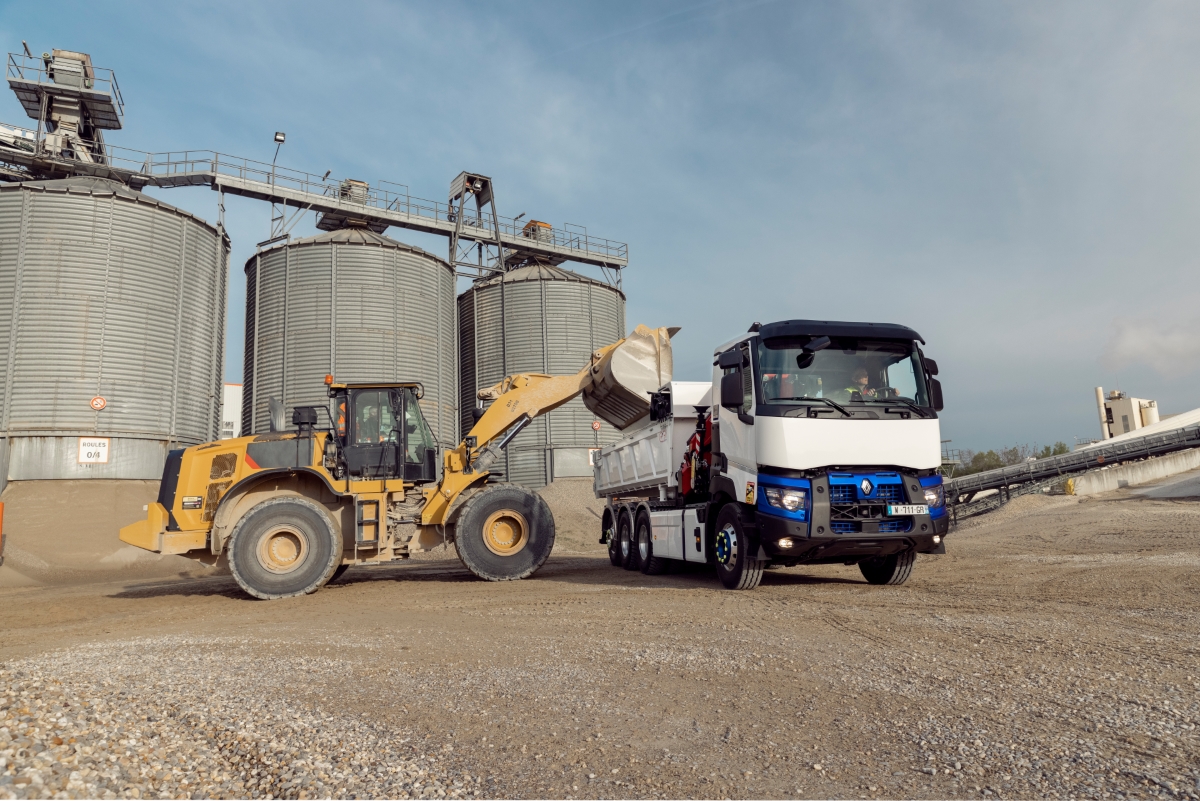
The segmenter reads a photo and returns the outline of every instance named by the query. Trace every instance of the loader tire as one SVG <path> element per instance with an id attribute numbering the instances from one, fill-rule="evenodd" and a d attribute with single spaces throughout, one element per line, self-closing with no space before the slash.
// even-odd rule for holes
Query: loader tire
<path id="1" fill-rule="evenodd" d="M 900 585 L 906 582 L 910 576 L 915 558 L 915 551 L 909 550 L 882 557 L 876 557 L 864 560 L 859 563 L 860 570 L 867 581 L 873 585 Z"/>
<path id="2" fill-rule="evenodd" d="M 649 515 L 643 511 L 637 516 L 636 537 L 639 559 L 642 573 L 649 575 L 659 575 L 665 572 L 666 564 L 664 559 L 654 555 L 653 532 Z"/>
<path id="3" fill-rule="evenodd" d="M 750 527 L 743 518 L 740 508 L 737 503 L 729 503 L 721 509 L 716 522 L 715 549 L 718 576 L 726 589 L 747 590 L 756 588 L 761 581 L 767 561 L 756 559 L 752 552 L 757 546 L 748 536 Z"/>
<path id="4" fill-rule="evenodd" d="M 327 583 L 333 583 L 342 577 L 351 565 L 346 564 L 342 564 L 335 569 L 331 577 Z"/>
<path id="5" fill-rule="evenodd" d="M 231 573 L 245 592 L 258 599 L 271 600 L 313 593 L 330 579 L 342 557 L 342 542 L 323 508 L 308 499 L 290 496 L 266 500 L 253 508 L 237 522 L 231 534 L 227 553 Z"/>
<path id="6" fill-rule="evenodd" d="M 455 532 L 455 546 L 461 561 L 477 577 L 491 581 L 517 580 L 531 575 L 546 561 L 554 545 L 555 527 L 552 513 L 542 497 L 531 490 L 511 484 L 494 484 L 486 486 L 467 500 L 458 516 Z"/>

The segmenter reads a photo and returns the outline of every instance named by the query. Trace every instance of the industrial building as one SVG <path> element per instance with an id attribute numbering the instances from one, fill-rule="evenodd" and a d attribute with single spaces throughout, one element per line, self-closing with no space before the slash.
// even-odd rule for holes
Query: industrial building
<path id="1" fill-rule="evenodd" d="M 1128 397 L 1126 393 L 1119 390 L 1111 390 L 1106 397 L 1102 387 L 1096 387 L 1096 396 L 1100 417 L 1102 436 L 1103 440 L 1130 433 L 1145 427 L 1157 424 L 1161 419 L 1156 401 Z"/>
<path id="2" fill-rule="evenodd" d="M 28 49 L 8 57 L 6 78 L 35 128 L 0 122 L 0 298 L 0 487 L 7 480 L 114 478 L 159 479 L 168 449 L 269 430 L 271 399 L 293 406 L 326 404 L 325 376 L 344 381 L 418 381 L 422 386 L 421 409 L 441 447 L 455 445 L 472 424 L 476 392 L 515 372 L 576 372 L 595 348 L 625 335 L 621 272 L 628 264 L 627 245 L 588 235 L 585 229 L 499 215 L 492 178 L 467 171 L 454 177 L 446 202 L 418 199 L 400 185 L 312 174 L 208 151 L 149 153 L 113 146 L 103 136 L 124 126 L 124 102 L 113 71 L 95 67 L 89 54 L 56 49 L 36 57 Z M 537 487 L 564 476 L 591 476 L 590 453 L 617 434 L 575 400 L 516 436 L 504 468 L 509 479 Z M 243 387 L 222 382 L 229 243 L 223 224 L 226 192 L 272 203 L 272 234 L 244 265 L 247 282 Z M 215 226 L 145 193 L 144 189 L 207 185 L 218 193 Z M 449 252 L 441 258 L 385 235 L 389 228 L 443 235 Z M 293 238 L 293 227 L 312 211 L 318 235 Z M 562 266 L 568 262 L 597 269 L 593 278 Z M 474 282 L 456 297 L 460 278 Z M 286 136 L 276 133 L 276 158 Z"/>

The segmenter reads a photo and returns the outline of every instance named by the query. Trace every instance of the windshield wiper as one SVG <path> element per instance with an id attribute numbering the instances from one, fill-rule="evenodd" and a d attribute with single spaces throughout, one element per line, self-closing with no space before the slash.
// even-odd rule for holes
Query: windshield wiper
<path id="1" fill-rule="evenodd" d="M 863 402 L 875 403 L 894 404 L 896 403 L 905 405 L 917 413 L 920 417 L 924 418 L 929 416 L 926 410 L 918 406 L 914 403 L 905 399 L 896 397 L 898 398 L 880 399 L 871 399 Z"/>
<path id="2" fill-rule="evenodd" d="M 854 416 L 841 405 L 827 398 L 819 397 L 802 396 L 796 397 L 792 397 L 784 397 L 774 398 L 771 400 L 796 401 L 814 401 L 824 403 L 834 408 L 846 417 L 852 417 Z"/>

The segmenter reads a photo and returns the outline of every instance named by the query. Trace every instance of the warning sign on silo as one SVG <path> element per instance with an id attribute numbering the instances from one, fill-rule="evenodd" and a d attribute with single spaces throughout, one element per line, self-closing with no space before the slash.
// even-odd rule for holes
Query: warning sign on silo
<path id="1" fill-rule="evenodd" d="M 80 437 L 78 441 L 78 464 L 107 464 L 109 460 L 110 438 Z"/>

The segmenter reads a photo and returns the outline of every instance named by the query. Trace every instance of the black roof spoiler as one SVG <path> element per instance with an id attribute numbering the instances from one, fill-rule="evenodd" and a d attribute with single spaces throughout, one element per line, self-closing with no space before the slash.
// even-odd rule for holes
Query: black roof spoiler
<path id="1" fill-rule="evenodd" d="M 874 338 L 926 342 L 915 330 L 905 326 L 887 323 L 849 322 L 806 320 L 790 320 L 764 324 L 759 331 L 759 335 L 763 340 L 778 338 L 829 336 L 836 337 Z"/>

